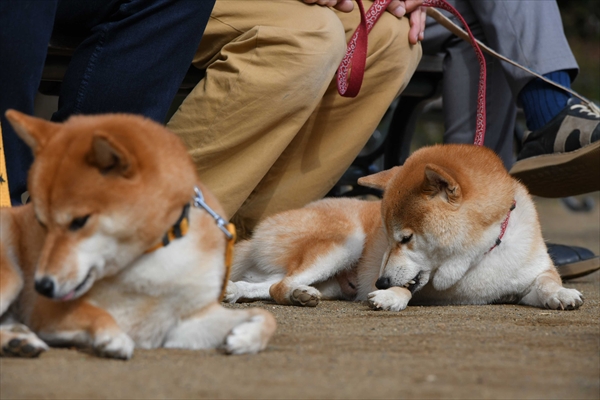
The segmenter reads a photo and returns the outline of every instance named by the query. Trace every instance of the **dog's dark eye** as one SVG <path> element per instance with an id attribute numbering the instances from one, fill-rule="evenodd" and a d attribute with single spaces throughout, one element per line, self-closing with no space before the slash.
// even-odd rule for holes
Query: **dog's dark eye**
<path id="1" fill-rule="evenodd" d="M 82 228 L 86 223 L 90 216 L 91 215 L 85 215 L 87 216 L 80 217 L 73 219 L 69 226 L 69 230 L 72 231 L 76 231 Z"/>
<path id="2" fill-rule="evenodd" d="M 409 242 L 410 242 L 411 238 L 412 240 L 413 234 L 411 234 L 406 236 L 405 236 L 401 238 L 400 242 L 401 244 L 405 244 Z"/>

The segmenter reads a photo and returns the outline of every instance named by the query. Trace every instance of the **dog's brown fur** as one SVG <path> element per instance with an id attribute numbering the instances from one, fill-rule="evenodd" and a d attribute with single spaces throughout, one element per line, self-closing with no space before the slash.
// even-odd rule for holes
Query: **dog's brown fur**
<path id="1" fill-rule="evenodd" d="M 63 124 L 50 123 L 9 110 L 7 116 L 17 132 L 34 152 L 35 160 L 29 175 L 29 188 L 32 204 L 2 211 L 0 270 L 2 274 L 1 298 L 4 315 L 10 303 L 11 317 L 25 324 L 51 344 L 91 347 L 100 355 L 121 358 L 131 358 L 133 346 L 158 347 L 208 348 L 222 346 L 231 353 L 255 352 L 264 348 L 275 327 L 273 316 L 262 310 L 233 311 L 220 308 L 218 298 L 223 282 L 226 239 L 209 214 L 192 206 L 189 217 L 189 233 L 168 245 L 149 253 L 181 215 L 184 206 L 192 201 L 195 186 L 202 190 L 206 203 L 218 213 L 224 214 L 215 197 L 199 182 L 193 164 L 180 140 L 161 126 L 149 120 L 129 115 L 113 115 L 74 117 Z M 0 331 L 3 351 L 12 355 L 9 342 L 16 343 L 6 327 Z M 54 284 L 44 298 L 34 291 L 34 281 L 39 285 L 45 278 Z M 31 342 L 38 354 L 43 348 L 32 334 L 17 339 L 24 343 Z"/>
<path id="2" fill-rule="evenodd" d="M 500 159 L 490 149 L 468 145 L 445 145 L 424 148 L 417 151 L 402 166 L 359 179 L 360 184 L 384 190 L 382 202 L 368 202 L 352 199 L 326 199 L 312 203 L 301 209 L 284 212 L 260 223 L 251 240 L 239 244 L 226 300 L 231 301 L 272 298 L 280 304 L 314 306 L 322 299 L 368 300 L 374 308 L 401 311 L 409 302 L 425 304 L 487 304 L 495 302 L 515 302 L 540 307 L 575 309 L 584 302 L 577 290 L 563 288 L 558 274 L 546 250 L 534 205 L 524 186 L 509 176 Z M 505 234 L 500 233 L 503 222 L 507 224 Z M 508 213 L 515 201 L 517 207 Z M 501 237 L 501 245 L 493 246 Z"/>

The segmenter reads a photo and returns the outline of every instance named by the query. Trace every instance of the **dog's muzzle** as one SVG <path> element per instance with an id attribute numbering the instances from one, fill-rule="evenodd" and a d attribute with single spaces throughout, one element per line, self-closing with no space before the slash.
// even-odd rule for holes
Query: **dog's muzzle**
<path id="1" fill-rule="evenodd" d="M 43 277 L 42 279 L 38 280 L 35 281 L 35 290 L 40 294 L 44 296 L 49 298 L 53 298 L 54 294 L 55 286 L 54 282 L 51 278 L 47 277 Z"/>
<path id="2" fill-rule="evenodd" d="M 414 278 L 408 281 L 408 282 L 400 286 L 407 288 L 413 294 L 419 286 L 420 281 L 421 277 L 421 272 L 419 272 Z M 376 282 L 375 285 L 377 289 L 381 290 L 385 290 L 396 285 L 393 285 L 390 278 L 385 276 L 381 276 Z"/>

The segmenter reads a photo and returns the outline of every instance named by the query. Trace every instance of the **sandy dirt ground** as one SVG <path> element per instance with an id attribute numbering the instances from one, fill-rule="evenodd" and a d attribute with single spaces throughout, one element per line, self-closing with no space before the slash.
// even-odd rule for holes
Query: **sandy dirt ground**
<path id="1" fill-rule="evenodd" d="M 366 399 L 387 398 L 515 398 L 598 399 L 600 395 L 600 273 L 594 274 L 566 283 L 584 293 L 586 303 L 578 311 L 552 311 L 513 305 L 442 307 L 409 307 L 401 313 L 371 311 L 364 303 L 324 302 L 312 309 L 288 307 L 267 303 L 242 304 L 234 307 L 260 306 L 273 312 L 279 323 L 277 332 L 265 353 L 249 356 L 227 356 L 215 351 L 137 350 L 132 360 L 126 362 L 102 359 L 74 350 L 54 349 L 33 360 L 4 358 L 0 360 L 0 398 L 51 398 L 55 399 L 138 398 L 354 398 Z M 567 211 L 557 200 L 537 199 L 546 240 L 553 242 L 585 246 L 600 254 L 600 213 L 596 204 L 592 213 L 578 214 Z M 593 194 L 597 204 L 600 196 Z"/>

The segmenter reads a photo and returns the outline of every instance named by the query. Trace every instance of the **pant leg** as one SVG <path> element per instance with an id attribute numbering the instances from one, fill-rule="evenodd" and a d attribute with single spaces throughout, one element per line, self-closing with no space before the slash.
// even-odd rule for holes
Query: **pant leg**
<path id="1" fill-rule="evenodd" d="M 26 191 L 27 172 L 32 161 L 32 155 L 30 149 L 16 134 L 4 116 L 7 109 L 12 108 L 28 114 L 33 114 L 34 98 L 38 88 L 47 51 L 48 44 L 51 34 L 58 0 L 51 1 L 1 0 L 0 5 L 0 121 L 2 128 L 2 134 L 10 194 L 13 205 L 21 204 L 21 194 Z"/>
<path id="2" fill-rule="evenodd" d="M 86 38 L 74 54 L 62 85 L 58 111 L 53 115 L 53 120 L 61 121 L 74 114 L 87 113 L 124 112 L 142 114 L 158 122 L 163 123 L 171 103 L 191 63 L 215 0 L 150 0 L 112 1 L 96 0 L 76 1 L 62 0 L 57 15 L 57 28 L 90 29 Z"/>
<path id="3" fill-rule="evenodd" d="M 195 58 L 195 64 L 206 69 L 206 76 L 187 97 L 168 124 L 169 128 L 184 140 L 197 167 L 201 179 L 217 196 L 229 216 L 233 215 L 243 204 L 289 145 L 317 107 L 329 85 L 344 54 L 346 45 L 343 25 L 331 9 L 307 4 L 297 0 L 256 0 L 236 1 L 218 0 Z"/>
<path id="4" fill-rule="evenodd" d="M 444 76 L 442 88 L 443 111 L 445 124 L 444 143 L 473 143 L 476 126 L 476 111 L 480 66 L 472 46 L 454 35 L 431 19 L 429 18 L 423 45 L 426 54 L 435 54 L 441 51 L 444 55 Z M 514 161 L 513 150 L 513 136 L 516 114 L 515 100 L 507 81 L 501 62 L 485 54 L 487 69 L 487 96 L 486 100 L 487 116 L 486 132 L 484 145 L 494 150 L 502 159 L 506 168 L 510 168 Z M 472 2 L 465 0 L 453 0 L 449 2 L 461 13 L 475 37 L 485 43 L 488 42 L 484 30 L 471 6 Z"/>
<path id="5" fill-rule="evenodd" d="M 421 45 L 411 46 L 408 41 L 409 22 L 406 18 L 400 20 L 386 12 L 369 34 L 369 43 L 364 81 L 359 94 L 356 98 L 345 98 L 338 94 L 335 81 L 331 82 L 317 108 L 300 128 L 294 139 L 238 211 L 235 218 L 237 224 L 249 231 L 262 219 L 277 212 L 303 206 L 309 202 L 322 198 L 335 184 L 351 164 L 372 134 L 391 103 L 407 85 L 421 58 Z M 348 41 L 360 21 L 359 12 L 337 13 L 344 26 Z M 367 1 L 364 6 L 369 7 L 371 2 Z"/>
<path id="6" fill-rule="evenodd" d="M 480 23 L 489 45 L 501 54 L 541 74 L 562 70 L 568 70 L 573 80 L 578 72 L 578 66 L 565 36 L 559 9 L 555 0 L 485 1 L 474 0 L 469 2 L 472 9 Z M 527 83 L 535 78 L 528 73 L 508 64 L 502 63 L 509 84 L 515 97 Z"/>
<path id="7" fill-rule="evenodd" d="M 476 121 L 479 78 L 479 63 L 471 45 L 457 38 L 448 45 L 444 63 L 444 75 L 442 87 L 443 111 L 445 126 L 444 143 L 473 143 L 476 129 Z M 487 69 L 486 102 L 486 127 L 484 145 L 492 149 L 499 155 L 507 169 L 511 168 L 514 162 L 513 147 L 513 141 L 516 117 L 516 110 L 515 101 L 499 61 L 486 56 Z"/>

